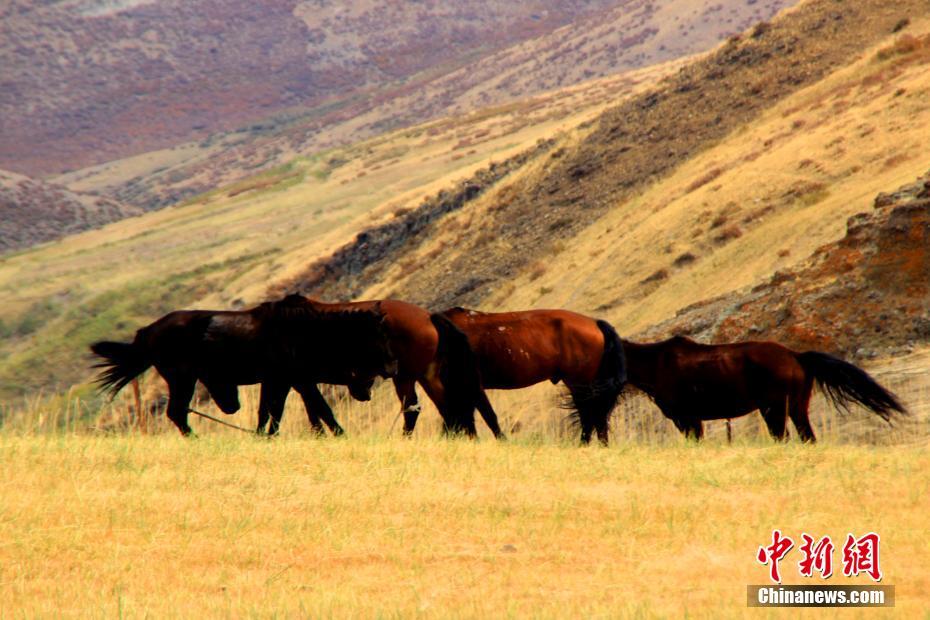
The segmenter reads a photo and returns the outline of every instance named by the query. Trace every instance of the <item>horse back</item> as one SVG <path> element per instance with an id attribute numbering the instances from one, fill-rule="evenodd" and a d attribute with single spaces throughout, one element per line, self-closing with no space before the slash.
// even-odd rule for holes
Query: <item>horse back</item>
<path id="1" fill-rule="evenodd" d="M 596 377 L 604 347 L 604 337 L 595 320 L 567 310 L 533 310 L 516 312 L 486 313 L 460 308 L 455 308 L 445 313 L 467 336 L 478 357 L 486 387 L 506 389 L 524 387 L 543 381 L 579 383 L 590 382 Z"/>

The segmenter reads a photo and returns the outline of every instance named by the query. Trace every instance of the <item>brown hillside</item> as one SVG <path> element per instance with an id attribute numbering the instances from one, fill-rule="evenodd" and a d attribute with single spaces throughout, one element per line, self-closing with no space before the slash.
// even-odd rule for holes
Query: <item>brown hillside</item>
<path id="1" fill-rule="evenodd" d="M 769 24 L 761 24 L 740 37 L 734 37 L 706 58 L 681 70 L 654 92 L 641 95 L 605 113 L 578 144 L 557 149 L 535 164 L 536 168 L 491 196 L 492 206 L 457 235 L 454 252 L 441 252 L 416 265 L 415 277 L 402 279 L 390 292 L 436 308 L 457 304 L 478 305 L 498 283 L 543 258 L 559 240 L 571 238 L 622 200 L 630 197 L 669 173 L 687 159 L 714 144 L 768 108 L 803 87 L 815 83 L 839 67 L 850 63 L 867 48 L 890 35 L 906 17 L 930 12 L 928 0 L 911 0 L 891 4 L 877 1 L 849 2 L 810 0 Z M 364 265 L 356 277 L 373 280 L 401 259 L 398 253 Z M 315 280 L 315 287 L 331 295 L 346 296 L 357 287 L 354 283 L 333 280 Z"/>
<path id="2" fill-rule="evenodd" d="M 278 113 L 273 100 L 247 126 L 125 162 L 116 161 L 63 175 L 58 181 L 79 190 L 95 190 L 125 202 L 154 210 L 305 154 L 383 134 L 387 130 L 509 103 L 541 92 L 554 93 L 601 76 L 618 77 L 636 69 L 705 51 L 730 35 L 793 4 L 797 0 L 615 0 L 596 2 L 569 14 L 569 8 L 580 3 L 549 3 L 542 13 L 532 13 L 535 3 L 506 5 L 492 0 L 466 3 L 460 8 L 427 3 L 412 22 L 412 3 L 391 5 L 385 19 L 380 0 L 359 0 L 333 18 L 334 6 L 317 11 L 297 10 L 312 33 L 327 32 L 325 39 L 308 45 L 316 70 L 322 71 L 330 63 L 338 63 L 347 79 L 370 59 L 380 68 L 346 91 Z M 466 52 L 473 39 L 449 38 L 443 30 L 464 21 L 470 30 L 487 28 L 486 17 L 497 10 L 508 15 L 498 19 L 501 29 L 482 33 L 487 43 Z M 272 93 L 283 73 L 247 74 L 228 57 L 220 76 L 237 76 L 237 83 L 264 80 L 258 91 Z M 217 118 L 198 121 L 210 130 L 228 114 L 230 102 L 236 104 L 235 113 L 249 112 L 226 93 L 220 103 L 205 101 Z M 149 120 L 146 116 L 130 134 L 153 144 L 175 144 L 145 137 Z M 267 30 L 255 25 L 248 36 L 260 40 Z M 309 83 L 301 85 L 304 95 L 323 86 Z M 180 125 L 188 110 L 169 120 Z M 192 89 L 194 93 L 212 83 L 212 79 Z M 520 22 L 517 29 L 506 27 L 508 20 Z M 437 40 L 442 42 L 442 54 L 435 55 Z M 415 64 L 422 70 L 403 77 Z M 177 101 L 164 103 L 174 113 Z M 518 17 L 526 12 L 529 16 L 524 24 Z M 110 133 L 110 124 L 98 128 Z M 274 49 L 288 49 L 280 42 Z"/>
<path id="3" fill-rule="evenodd" d="M 674 334 L 688 334 L 706 342 L 723 342 L 744 339 L 772 339 L 799 350 L 813 349 L 835 353 L 848 357 L 868 358 L 877 354 L 910 352 L 916 345 L 930 342 L 930 175 L 929 171 L 924 177 L 890 194 L 880 194 L 875 200 L 874 211 L 857 215 L 848 220 L 846 236 L 838 242 L 821 247 L 809 260 L 795 268 L 779 272 L 764 284 L 685 308 L 674 318 L 647 330 L 642 337 L 652 339 Z"/>
<path id="4" fill-rule="evenodd" d="M 108 198 L 76 193 L 58 185 L 36 180 L 17 174 L 0 170 L 0 254 L 93 228 L 142 212 L 138 208 L 128 207 Z"/>
<path id="5" fill-rule="evenodd" d="M 429 71 L 448 72 L 479 56 L 540 35 L 614 4 L 612 0 L 509 3 L 494 0 L 412 3 L 377 0 L 350 0 L 323 4 L 301 0 L 211 0 L 109 1 L 37 2 L 15 0 L 0 7 L 0 58 L 0 166 L 34 176 L 87 166 L 204 137 L 211 132 L 228 130 L 279 114 L 328 104 L 344 105 L 356 97 Z"/>

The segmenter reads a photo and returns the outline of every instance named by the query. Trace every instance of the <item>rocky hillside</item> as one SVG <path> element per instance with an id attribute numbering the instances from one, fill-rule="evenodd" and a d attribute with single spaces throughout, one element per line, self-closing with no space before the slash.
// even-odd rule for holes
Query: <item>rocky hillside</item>
<path id="1" fill-rule="evenodd" d="M 447 232 L 439 224 L 415 236 L 414 247 L 428 246 L 430 234 L 436 240 L 427 260 L 419 260 L 406 274 L 392 274 L 386 292 L 408 298 L 433 308 L 479 304 L 519 273 L 535 269 L 557 246 L 598 221 L 611 209 L 658 182 L 689 160 L 802 88 L 813 85 L 907 24 L 907 17 L 927 11 L 927 0 L 914 0 L 892 4 L 875 1 L 856 3 L 814 0 L 732 38 L 707 57 L 689 65 L 654 89 L 605 112 L 575 143 L 567 143 L 535 161 L 528 172 L 490 194 L 482 210 L 465 219 L 467 229 Z M 397 253 L 357 256 L 355 271 L 347 276 L 339 269 L 321 271 L 319 263 L 308 268 L 301 288 L 342 297 L 358 289 L 358 281 L 378 279 L 371 274 L 384 274 L 401 260 L 411 244 L 396 244 Z M 713 181 L 725 171 L 718 167 L 692 183 L 691 192 Z"/>
<path id="2" fill-rule="evenodd" d="M 103 225 L 142 212 L 138 208 L 128 207 L 108 198 L 73 192 L 61 186 L 36 180 L 11 172 L 0 170 L 0 254 L 19 249 Z"/>
<path id="3" fill-rule="evenodd" d="M 775 273 L 769 280 L 748 290 L 739 291 L 682 309 L 677 316 L 646 331 L 641 337 L 652 339 L 675 334 L 687 334 L 705 342 L 722 342 L 747 339 L 771 339 L 800 350 L 814 349 L 862 359 L 875 356 L 878 352 L 897 354 L 910 352 L 919 344 L 930 342 L 930 176 L 929 172 L 918 180 L 890 193 L 882 193 L 875 198 L 873 210 L 851 217 L 847 224 L 847 233 L 840 241 L 823 246 L 815 254 L 798 266 Z"/>

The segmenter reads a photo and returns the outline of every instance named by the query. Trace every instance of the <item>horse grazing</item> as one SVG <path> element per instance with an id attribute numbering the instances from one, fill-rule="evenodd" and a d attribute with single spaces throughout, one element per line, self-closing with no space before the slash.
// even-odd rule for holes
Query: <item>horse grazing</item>
<path id="1" fill-rule="evenodd" d="M 420 409 L 415 387 L 418 382 L 440 412 L 444 422 L 444 430 L 451 433 L 464 432 L 474 435 L 474 425 L 463 427 L 460 423 L 474 408 L 475 396 L 480 390 L 477 367 L 466 337 L 451 322 L 439 315 L 434 315 L 414 304 L 392 299 L 337 303 L 328 303 L 295 295 L 322 315 L 329 313 L 364 312 L 378 311 L 384 318 L 384 328 L 396 366 L 396 372 L 392 378 L 404 419 L 404 433 L 408 435 L 413 432 Z M 272 426 L 277 425 L 283 412 L 282 408 L 271 410 L 277 412 L 277 417 L 272 413 Z M 498 427 L 495 434 L 501 434 Z"/>
<path id="2" fill-rule="evenodd" d="M 103 369 L 97 380 L 102 390 L 114 395 L 149 367 L 154 366 L 168 384 L 169 398 L 167 415 L 184 436 L 191 433 L 187 417 L 196 382 L 201 381 L 222 411 L 230 415 L 239 410 L 238 385 L 262 383 L 259 407 L 260 430 L 269 416 L 278 421 L 288 392 L 292 386 L 302 395 L 312 427 L 321 431 L 320 415 L 336 435 L 343 432 L 315 384 L 319 382 L 347 385 L 355 399 L 368 400 L 374 376 L 390 376 L 396 367 L 386 336 L 383 316 L 377 306 L 364 310 L 320 313 L 300 297 L 290 296 L 278 302 L 268 302 L 246 311 L 219 311 L 197 310 L 172 312 L 138 331 L 132 343 L 96 342 L 90 349 L 103 360 L 95 366 Z M 272 433 L 278 429 L 275 421 Z"/>
<path id="3" fill-rule="evenodd" d="M 589 443 L 594 430 L 602 444 L 608 444 L 609 419 L 626 382 L 626 371 L 622 341 L 609 323 L 565 310 L 535 310 L 519 312 L 486 313 L 454 307 L 441 315 L 465 334 L 477 360 L 482 388 L 493 389 L 518 389 L 548 380 L 554 384 L 562 382 L 568 387 L 573 415 L 580 423 L 582 443 Z M 499 434 L 497 417 L 483 389 L 477 393 L 475 405 L 494 433 Z M 471 434 L 475 433 L 472 407 L 460 424 Z"/>
<path id="4" fill-rule="evenodd" d="M 703 435 L 702 421 L 740 417 L 759 409 L 773 438 L 780 440 L 787 438 L 787 417 L 791 418 L 802 441 L 815 443 L 816 437 L 810 424 L 808 409 L 813 386 L 816 382 L 835 407 L 845 411 L 852 402 L 857 402 L 889 422 L 893 413 L 907 413 L 898 399 L 860 368 L 825 353 L 813 351 L 799 353 L 773 342 L 745 342 L 716 345 L 701 344 L 685 337 L 677 336 L 665 341 L 648 344 L 623 341 L 628 365 L 629 383 L 646 393 L 683 434 L 699 441 Z"/>

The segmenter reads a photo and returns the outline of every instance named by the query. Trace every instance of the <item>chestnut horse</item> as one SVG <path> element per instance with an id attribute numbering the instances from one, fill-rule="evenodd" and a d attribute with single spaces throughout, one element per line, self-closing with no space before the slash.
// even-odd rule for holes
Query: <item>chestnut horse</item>
<path id="1" fill-rule="evenodd" d="M 290 296 L 279 302 L 268 302 L 246 311 L 213 311 L 197 310 L 173 312 L 138 330 L 132 343 L 98 342 L 91 346 L 92 351 L 104 360 L 96 366 L 103 369 L 97 380 L 102 389 L 113 395 L 152 365 L 168 383 L 169 399 L 167 415 L 184 436 L 191 433 L 187 417 L 196 382 L 200 380 L 224 413 L 231 414 L 239 410 L 238 385 L 262 383 L 259 411 L 260 419 L 279 418 L 287 393 L 292 386 L 303 396 L 312 426 L 319 428 L 319 415 L 337 434 L 342 431 L 316 387 L 317 382 L 348 385 L 353 396 L 362 400 L 369 399 L 374 376 L 390 376 L 395 367 L 384 325 L 385 318 L 377 305 L 361 310 L 321 313 L 298 297 Z"/>
<path id="2" fill-rule="evenodd" d="M 608 323 L 566 310 L 534 310 L 518 312 L 486 313 L 455 307 L 442 314 L 466 335 L 477 359 L 482 389 L 518 389 L 548 380 L 554 384 L 563 382 L 569 390 L 574 417 L 580 422 L 582 442 L 589 444 L 593 430 L 603 444 L 607 445 L 610 416 L 624 387 L 626 376 L 623 345 L 620 338 Z M 497 417 L 483 390 L 478 393 L 476 406 L 495 434 L 499 434 Z M 474 433 L 473 410 L 469 410 L 468 417 L 459 423 L 470 433 Z"/>
<path id="3" fill-rule="evenodd" d="M 421 307 L 402 301 L 389 299 L 338 303 L 328 303 L 304 297 L 300 297 L 322 314 L 378 310 L 384 316 L 384 326 L 396 364 L 396 372 L 392 378 L 396 394 L 400 402 L 404 420 L 404 434 L 409 435 L 413 431 L 420 409 L 415 386 L 419 383 L 429 397 L 436 405 L 443 419 L 445 432 L 465 432 L 473 436 L 475 427 L 460 424 L 474 409 L 474 402 L 480 389 L 476 366 L 466 338 L 451 322 L 439 315 L 432 315 Z M 272 408 L 271 426 L 276 427 L 283 412 L 283 408 Z M 500 429 L 495 426 L 495 434 L 501 436 Z M 264 423 L 260 417 L 260 428 Z"/>
<path id="4" fill-rule="evenodd" d="M 787 417 L 791 419 L 802 441 L 815 442 L 816 438 L 809 420 L 808 409 L 813 386 L 816 382 L 836 408 L 847 410 L 850 403 L 857 402 L 889 422 L 894 412 L 906 413 L 898 399 L 860 368 L 825 353 L 813 351 L 799 353 L 773 342 L 745 342 L 716 345 L 701 344 L 685 337 L 677 336 L 663 342 L 644 344 L 624 341 L 630 384 L 646 393 L 683 434 L 699 441 L 703 435 L 703 420 L 729 419 L 760 411 L 773 438 L 780 440 L 787 438 Z"/>

